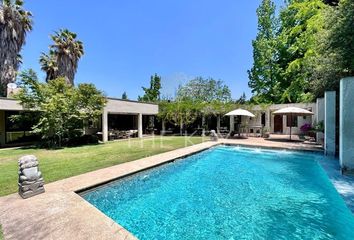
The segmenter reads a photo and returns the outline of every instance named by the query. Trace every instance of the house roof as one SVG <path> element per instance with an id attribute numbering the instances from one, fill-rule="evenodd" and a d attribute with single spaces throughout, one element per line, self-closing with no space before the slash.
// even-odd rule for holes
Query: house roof
<path id="1" fill-rule="evenodd" d="M 136 114 L 140 113 L 144 114 L 149 115 L 149 114 L 154 115 L 158 113 L 158 105 L 154 103 L 138 102 L 138 101 L 118 99 L 119 98 L 113 98 L 107 97 L 108 102 L 103 110 L 109 113 L 115 113 Z M 12 98 L 8 98 L 0 97 L 0 110 L 17 111 L 21 111 L 25 109 L 20 105 L 18 100 Z"/>

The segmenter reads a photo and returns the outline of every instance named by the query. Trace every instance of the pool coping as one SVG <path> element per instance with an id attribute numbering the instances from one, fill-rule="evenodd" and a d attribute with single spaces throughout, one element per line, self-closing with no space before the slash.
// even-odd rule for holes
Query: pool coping
<path id="1" fill-rule="evenodd" d="M 309 152 L 322 152 L 313 148 L 291 147 L 278 147 L 259 144 L 252 144 L 226 139 L 222 139 L 216 142 L 209 141 L 159 154 L 87 173 L 61 180 L 45 185 L 46 193 L 25 200 L 21 199 L 18 194 L 13 194 L 0 198 L 0 222 L 3 226 L 3 231 L 7 239 L 18 239 L 25 236 L 28 238 L 39 238 L 44 236 L 56 239 L 65 239 L 69 238 L 80 239 L 95 239 L 96 233 L 99 232 L 102 239 L 137 239 L 128 231 L 85 200 L 78 193 L 82 192 L 87 190 L 161 165 L 178 160 L 208 149 L 221 145 L 228 145 L 270 149 Z M 32 219 L 40 216 L 40 219 L 50 219 L 49 224 L 45 225 L 45 229 L 43 229 L 43 222 L 39 221 L 33 223 L 39 224 L 40 229 L 24 229 L 24 232 L 19 232 L 18 225 L 23 226 L 27 219 Z M 43 206 L 55 208 L 58 211 L 53 214 L 50 210 L 43 209 Z M 58 201 L 70 203 L 67 205 L 60 205 Z M 57 229 L 59 223 L 61 231 Z M 32 209 L 36 206 L 41 209 Z"/>

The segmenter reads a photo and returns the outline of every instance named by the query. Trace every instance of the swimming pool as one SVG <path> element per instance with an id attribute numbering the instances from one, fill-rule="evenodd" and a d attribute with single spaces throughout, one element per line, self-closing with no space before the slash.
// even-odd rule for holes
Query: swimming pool
<path id="1" fill-rule="evenodd" d="M 218 146 L 174 162 L 121 179 L 79 194 L 85 199 L 101 211 L 140 239 L 354 239 L 354 218 L 316 159 L 323 157 L 318 154 L 247 148 L 228 146 Z"/>

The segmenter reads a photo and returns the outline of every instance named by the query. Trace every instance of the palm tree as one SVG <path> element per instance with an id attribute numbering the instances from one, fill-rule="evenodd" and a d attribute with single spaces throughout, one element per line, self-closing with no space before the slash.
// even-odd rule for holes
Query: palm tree
<path id="1" fill-rule="evenodd" d="M 75 38 L 78 36 L 74 33 L 66 29 L 61 29 L 60 31 L 51 36 L 51 37 L 54 42 L 54 44 L 50 46 L 52 52 L 54 53 L 51 55 L 56 56 L 52 59 L 56 61 L 57 71 L 54 71 L 53 78 L 61 77 L 65 77 L 68 84 L 74 85 L 74 77 L 77 70 L 79 60 L 84 53 L 83 47 L 83 43 Z"/>
<path id="2" fill-rule="evenodd" d="M 48 82 L 50 80 L 54 79 L 57 74 L 58 69 L 57 64 L 56 56 L 52 50 L 50 50 L 49 54 L 42 53 L 40 57 L 40 61 L 39 61 L 41 65 L 41 69 L 45 72 L 46 72 L 46 82 Z"/>
<path id="3" fill-rule="evenodd" d="M 23 0 L 3 0 L 0 3 L 0 95 L 6 96 L 6 88 L 7 84 L 15 81 L 16 75 L 20 62 L 19 54 L 23 45 L 25 44 L 26 33 L 32 29 L 32 14 L 29 12 L 23 9 Z"/>

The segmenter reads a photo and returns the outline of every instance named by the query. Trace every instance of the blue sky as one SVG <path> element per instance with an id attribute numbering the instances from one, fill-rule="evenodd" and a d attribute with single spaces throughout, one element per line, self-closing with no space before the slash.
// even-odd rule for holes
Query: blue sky
<path id="1" fill-rule="evenodd" d="M 233 98 L 238 98 L 244 91 L 249 99 L 251 94 L 248 85 L 247 71 L 252 65 L 252 50 L 251 41 L 255 38 L 257 31 L 257 23 L 256 10 L 261 0 L 238 1 L 234 0 L 222 0 L 218 1 L 204 0 L 132 0 L 126 1 L 106 0 L 96 1 L 50 0 L 34 1 L 26 0 L 25 8 L 34 14 L 34 30 L 28 34 L 27 42 L 22 51 L 23 59 L 22 69 L 33 68 L 43 80 L 45 75 L 41 72 L 38 60 L 41 52 L 47 52 L 51 41 L 48 35 L 61 28 L 66 28 L 78 34 L 78 38 L 84 42 L 85 54 L 80 61 L 75 83 L 92 82 L 109 96 L 114 97 L 120 97 L 125 90 L 131 100 L 144 93 L 140 86 L 148 86 L 152 74 L 156 73 L 162 76 L 163 89 L 162 94 L 169 96 L 173 96 L 178 85 L 187 81 L 197 76 L 210 77 L 223 80 L 231 89 Z M 281 0 L 275 1 L 280 4 Z"/>

